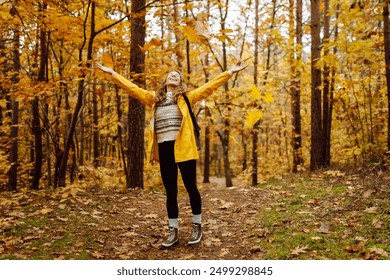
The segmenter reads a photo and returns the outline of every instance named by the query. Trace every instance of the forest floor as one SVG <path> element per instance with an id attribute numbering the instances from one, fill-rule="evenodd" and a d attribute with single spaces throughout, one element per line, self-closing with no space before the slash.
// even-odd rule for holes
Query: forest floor
<path id="1" fill-rule="evenodd" d="M 236 260 L 259 259 L 390 259 L 390 176 L 381 172 L 368 175 L 344 173 L 338 170 L 311 174 L 288 175 L 270 180 L 255 187 L 245 186 L 237 180 L 235 187 L 225 188 L 223 179 L 213 178 L 211 183 L 199 185 L 203 201 L 203 223 L 204 237 L 200 245 L 191 247 L 186 244 L 190 234 L 192 217 L 187 196 L 181 187 L 179 194 L 180 220 L 179 236 L 182 243 L 172 250 L 161 250 L 160 245 L 166 236 L 167 228 L 164 191 L 158 189 L 142 190 L 125 190 L 96 185 L 86 188 L 76 184 L 59 190 L 21 190 L 15 193 L 0 192 L 0 259 L 200 259 L 232 259 Z"/>

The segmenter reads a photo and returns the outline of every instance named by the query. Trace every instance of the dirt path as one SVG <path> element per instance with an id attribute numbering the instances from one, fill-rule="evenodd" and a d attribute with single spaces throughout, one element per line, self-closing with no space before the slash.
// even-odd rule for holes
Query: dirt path
<path id="1" fill-rule="evenodd" d="M 167 233 L 167 227 L 165 205 L 165 195 L 161 193 L 152 193 L 135 191 L 118 194 L 108 199 L 118 210 L 107 214 L 100 225 L 107 230 L 106 235 L 103 231 L 97 238 L 102 245 L 98 251 L 102 254 L 101 258 L 120 259 L 260 259 L 262 252 L 256 244 L 257 220 L 258 208 L 263 206 L 268 194 L 258 189 L 240 187 L 226 188 L 223 181 L 215 179 L 209 184 L 200 184 L 200 189 L 203 200 L 203 227 L 204 235 L 202 243 L 197 246 L 187 246 L 186 242 L 190 234 L 192 217 L 187 196 L 184 192 L 179 195 L 180 223 L 179 233 L 180 245 L 171 250 L 161 250 L 160 245 Z M 105 221 L 115 227 L 109 232 L 105 225 Z"/>
<path id="2" fill-rule="evenodd" d="M 258 236 L 258 211 L 263 208 L 268 196 L 263 190 L 245 187 L 225 188 L 223 180 L 214 179 L 212 183 L 198 185 L 203 199 L 203 227 L 204 237 L 200 245 L 191 247 L 186 244 L 190 234 L 192 217 L 188 197 L 183 187 L 179 189 L 180 228 L 179 229 L 180 245 L 173 250 L 161 250 L 160 245 L 166 237 L 168 231 L 165 204 L 165 195 L 163 191 L 134 190 L 121 191 L 115 188 L 105 188 L 99 187 L 87 188 L 72 186 L 52 192 L 44 190 L 36 191 L 25 190 L 15 193 L 3 193 L 0 199 L 0 259 L 204 259 L 260 259 L 263 253 L 255 243 Z"/>

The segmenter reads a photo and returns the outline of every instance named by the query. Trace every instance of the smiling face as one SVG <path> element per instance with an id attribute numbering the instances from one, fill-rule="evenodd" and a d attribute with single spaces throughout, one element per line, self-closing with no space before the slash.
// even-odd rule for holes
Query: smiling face
<path id="1" fill-rule="evenodd" d="M 179 86 L 181 82 L 181 78 L 179 73 L 175 71 L 170 71 L 166 79 L 166 85 L 169 86 Z"/>

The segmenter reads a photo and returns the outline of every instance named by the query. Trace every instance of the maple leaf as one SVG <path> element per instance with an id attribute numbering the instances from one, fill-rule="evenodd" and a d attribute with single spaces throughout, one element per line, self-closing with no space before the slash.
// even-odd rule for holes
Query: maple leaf
<path id="1" fill-rule="evenodd" d="M 186 26 L 182 27 L 184 35 L 187 39 L 189 41 L 193 43 L 199 42 L 200 41 L 200 37 L 197 33 L 195 29 L 189 26 Z"/>
<path id="2" fill-rule="evenodd" d="M 251 94 L 250 92 L 250 97 L 254 99 L 259 100 L 261 96 L 260 91 L 260 90 L 257 86 L 253 85 L 252 84 Z"/>
<path id="3" fill-rule="evenodd" d="M 262 111 L 261 111 L 258 109 L 254 109 L 250 111 L 249 111 L 247 115 L 247 117 L 245 121 L 246 126 L 250 128 L 254 128 L 253 127 L 262 117 Z"/>
<path id="4" fill-rule="evenodd" d="M 263 101 L 268 104 L 271 103 L 275 102 L 274 101 L 274 98 L 272 93 L 266 93 L 264 97 L 263 96 Z"/>
<path id="5" fill-rule="evenodd" d="M 152 39 L 151 40 L 151 41 L 147 43 L 143 46 L 139 46 L 139 47 L 143 53 L 146 53 L 151 47 L 156 46 L 158 47 L 162 45 L 162 44 L 161 40 L 159 40 L 154 38 Z"/>

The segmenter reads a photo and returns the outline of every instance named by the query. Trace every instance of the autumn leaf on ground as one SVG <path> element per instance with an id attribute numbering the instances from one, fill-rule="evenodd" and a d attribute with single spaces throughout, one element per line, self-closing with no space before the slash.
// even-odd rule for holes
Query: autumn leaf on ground
<path id="1" fill-rule="evenodd" d="M 144 216 L 146 217 L 144 218 L 154 219 L 158 218 L 158 215 L 156 214 L 148 214 Z"/>
<path id="2" fill-rule="evenodd" d="M 245 121 L 246 126 L 249 128 L 253 128 L 254 125 L 261 119 L 263 114 L 261 113 L 263 112 L 258 109 L 253 109 L 247 113 L 247 117 Z"/>
<path id="3" fill-rule="evenodd" d="M 318 233 L 329 234 L 331 233 L 330 229 L 330 225 L 326 223 L 321 223 L 321 225 L 319 229 L 317 229 L 317 231 Z"/>
<path id="4" fill-rule="evenodd" d="M 300 255 L 301 254 L 307 253 L 308 246 L 301 247 L 297 246 L 290 254 L 296 256 Z"/>
<path id="5" fill-rule="evenodd" d="M 349 252 L 352 253 L 359 252 L 363 250 L 363 247 L 358 246 L 354 245 L 347 245 L 349 246 L 345 246 L 344 249 Z"/>
<path id="6" fill-rule="evenodd" d="M 375 228 L 379 229 L 380 228 L 383 226 L 383 222 L 379 219 L 377 218 L 373 218 L 371 225 Z"/>
<path id="7" fill-rule="evenodd" d="M 374 247 L 369 249 L 370 253 L 373 253 L 379 256 L 381 256 L 387 258 L 389 257 L 389 254 L 383 249 Z"/>
<path id="8" fill-rule="evenodd" d="M 233 206 L 235 204 L 231 202 L 227 202 L 225 203 L 218 208 L 218 209 L 223 210 L 225 210 Z"/>
<path id="9" fill-rule="evenodd" d="M 97 251 L 96 251 L 92 253 L 92 256 L 98 259 L 103 259 L 104 257 L 104 255 Z"/>

